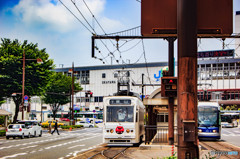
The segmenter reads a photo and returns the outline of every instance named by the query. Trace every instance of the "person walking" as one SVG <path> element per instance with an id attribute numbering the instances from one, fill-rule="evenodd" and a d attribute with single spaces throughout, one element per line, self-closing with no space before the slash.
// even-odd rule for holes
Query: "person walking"
<path id="1" fill-rule="evenodd" d="M 56 120 L 54 127 L 54 129 L 52 133 L 51 132 L 52 136 L 55 131 L 56 130 L 58 134 L 59 135 L 60 135 L 58 129 L 58 120 Z"/>
<path id="2" fill-rule="evenodd" d="M 51 133 L 51 121 L 48 126 L 49 130 L 48 129 L 48 133 Z"/>

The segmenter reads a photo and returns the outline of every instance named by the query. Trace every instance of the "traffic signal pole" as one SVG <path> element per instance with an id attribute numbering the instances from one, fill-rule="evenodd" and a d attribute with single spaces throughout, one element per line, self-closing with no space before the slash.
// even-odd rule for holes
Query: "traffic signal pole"
<path id="1" fill-rule="evenodd" d="M 177 0 L 177 26 L 178 48 L 178 109 L 178 158 L 182 159 L 186 159 L 199 158 L 198 142 L 197 116 L 197 0 Z"/>
<path id="2" fill-rule="evenodd" d="M 173 145 L 174 143 L 174 97 L 169 97 L 168 100 L 168 104 L 169 102 L 168 107 L 168 137 L 169 145 Z M 170 37 L 171 38 L 167 38 L 168 44 L 168 49 L 169 53 L 168 60 L 169 73 L 168 75 L 172 77 L 174 74 L 174 42 L 176 38 Z"/>

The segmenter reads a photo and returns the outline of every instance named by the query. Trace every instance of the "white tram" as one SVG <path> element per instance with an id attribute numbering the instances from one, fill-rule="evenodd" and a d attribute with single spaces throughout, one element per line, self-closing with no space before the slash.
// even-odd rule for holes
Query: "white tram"
<path id="1" fill-rule="evenodd" d="M 103 117 L 104 121 L 103 134 L 103 142 L 107 144 L 109 146 L 131 146 L 136 143 L 138 143 L 142 140 L 144 133 L 144 114 L 145 108 L 142 102 L 139 98 L 131 96 L 113 96 L 109 97 L 105 97 L 104 100 L 104 106 Z"/>

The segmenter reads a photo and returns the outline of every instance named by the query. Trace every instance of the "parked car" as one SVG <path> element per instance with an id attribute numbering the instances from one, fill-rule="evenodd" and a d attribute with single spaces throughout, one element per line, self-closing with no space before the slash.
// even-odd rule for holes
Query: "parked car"
<path id="1" fill-rule="evenodd" d="M 23 124 L 12 124 L 8 125 L 8 126 L 6 130 L 6 139 L 10 139 L 8 138 L 13 137 L 14 140 L 16 138 L 14 137 L 19 137 L 23 139 L 26 136 L 30 138 L 31 134 L 29 128 L 28 128 Z"/>
<path id="2" fill-rule="evenodd" d="M 48 126 L 51 122 L 51 126 L 54 126 L 56 122 L 56 120 L 48 120 L 44 122 L 43 121 L 42 126 Z M 58 121 L 58 126 L 63 126 L 65 124 Z"/>
<path id="3" fill-rule="evenodd" d="M 95 125 L 86 121 L 78 121 L 78 123 L 77 121 L 75 125 L 83 125 L 83 127 L 88 128 L 93 128 L 94 126 Z"/>
<path id="4" fill-rule="evenodd" d="M 42 128 L 39 122 L 35 120 L 25 120 L 23 121 L 18 121 L 19 124 L 25 124 L 26 127 L 29 128 L 31 136 L 37 137 L 35 136 L 37 136 L 41 137 L 42 135 Z"/>
<path id="5" fill-rule="evenodd" d="M 59 118 L 60 121 L 70 121 L 70 119 L 66 118 Z"/>

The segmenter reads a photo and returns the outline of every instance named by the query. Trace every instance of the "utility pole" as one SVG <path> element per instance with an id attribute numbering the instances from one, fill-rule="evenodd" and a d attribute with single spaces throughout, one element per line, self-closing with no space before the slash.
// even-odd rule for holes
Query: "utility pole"
<path id="1" fill-rule="evenodd" d="M 25 48 L 23 51 L 23 71 L 22 75 L 23 73 L 22 78 L 22 120 L 24 120 L 24 96 L 25 90 L 24 92 L 25 88 Z"/>
<path id="2" fill-rule="evenodd" d="M 74 116 L 74 108 L 73 110 L 74 104 L 74 61 L 72 64 L 72 94 L 71 92 L 72 96 L 72 121 L 73 121 L 72 125 L 75 125 Z"/>
<path id="3" fill-rule="evenodd" d="M 181 159 L 186 159 L 199 158 L 198 140 L 197 111 L 197 0 L 177 0 L 177 26 L 178 48 L 178 95 L 178 155 L 177 157 Z"/>

